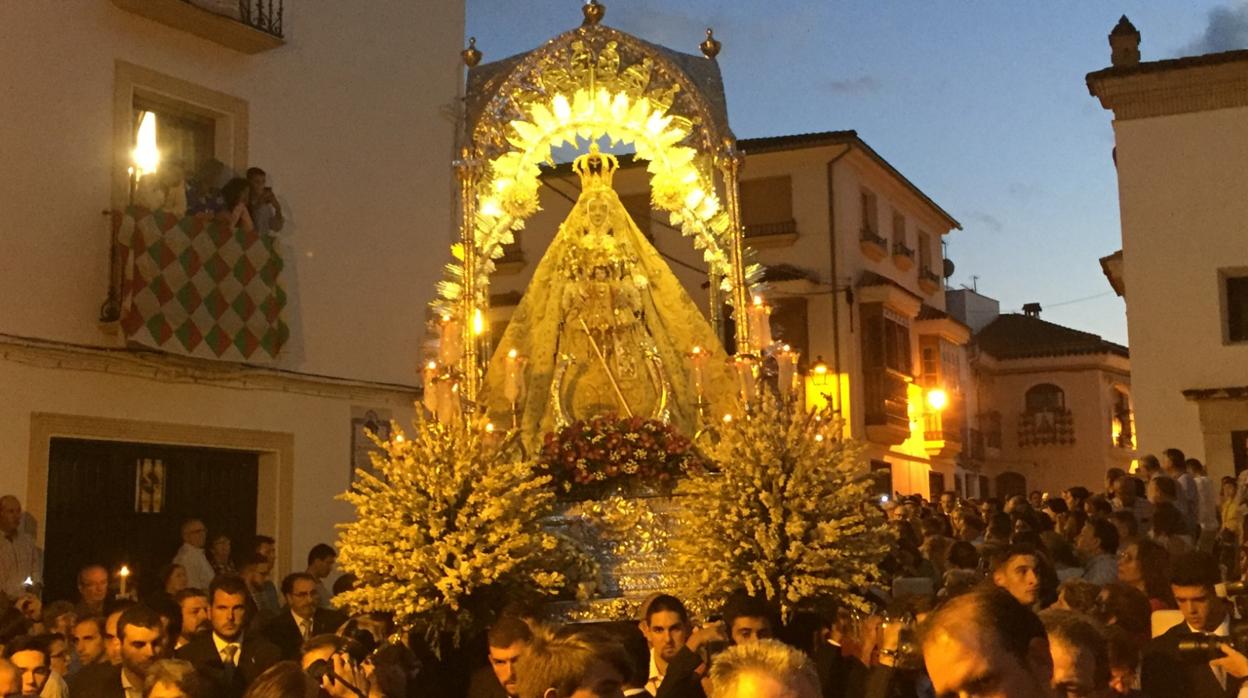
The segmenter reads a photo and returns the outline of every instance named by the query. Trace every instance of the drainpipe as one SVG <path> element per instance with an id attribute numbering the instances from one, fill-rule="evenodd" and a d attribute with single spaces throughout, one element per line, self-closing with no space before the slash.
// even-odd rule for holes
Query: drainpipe
<path id="1" fill-rule="evenodd" d="M 835 199 L 833 170 L 835 163 L 849 153 L 853 146 L 848 144 L 844 150 L 826 163 L 827 197 L 829 219 L 828 230 L 833 307 L 832 312 L 834 343 L 833 350 L 833 370 L 835 377 L 838 414 L 843 404 L 841 373 L 840 328 L 839 315 L 840 298 L 835 210 L 834 199 Z M 852 425 L 845 425 L 850 429 L 852 434 Z"/>

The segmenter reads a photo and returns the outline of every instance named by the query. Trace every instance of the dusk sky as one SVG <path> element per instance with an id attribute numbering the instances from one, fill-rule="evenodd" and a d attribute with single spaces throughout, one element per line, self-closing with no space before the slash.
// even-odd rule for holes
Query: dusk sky
<path id="1" fill-rule="evenodd" d="M 1125 307 L 1104 278 L 1097 259 L 1120 248 L 1117 184 L 1112 161 L 1112 118 L 1087 91 L 1084 74 L 1109 65 L 1107 34 L 1124 12 L 1141 32 L 1143 61 L 1248 47 L 1248 1 L 966 2 L 741 0 L 604 0 L 608 11 L 604 23 L 656 43 L 694 54 L 709 25 L 724 45 L 718 60 L 725 78 L 731 126 L 739 138 L 854 128 L 859 136 L 964 225 L 947 237 L 949 257 L 957 266 L 952 285 L 971 285 L 975 275 L 980 292 L 1001 300 L 1002 311 L 1018 311 L 1026 301 L 1040 301 L 1045 319 L 1127 343 Z M 475 36 L 487 62 L 524 51 L 580 23 L 580 11 L 575 0 L 467 0 L 466 35 Z"/>

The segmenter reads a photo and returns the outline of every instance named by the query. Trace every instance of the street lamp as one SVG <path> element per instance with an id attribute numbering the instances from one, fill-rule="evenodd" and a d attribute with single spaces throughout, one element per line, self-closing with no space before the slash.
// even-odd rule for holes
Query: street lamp
<path id="1" fill-rule="evenodd" d="M 928 406 L 933 410 L 939 412 L 944 410 L 948 403 L 948 397 L 946 392 L 940 388 L 933 388 L 927 392 L 926 399 Z"/>

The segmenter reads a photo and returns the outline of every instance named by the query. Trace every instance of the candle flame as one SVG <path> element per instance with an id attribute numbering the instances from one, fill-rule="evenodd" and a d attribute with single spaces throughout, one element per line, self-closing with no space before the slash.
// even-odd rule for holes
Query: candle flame
<path id="1" fill-rule="evenodd" d="M 691 353 L 695 355 L 699 354 L 702 352 L 702 348 L 700 346 L 696 345 L 691 348 Z"/>
<path id="2" fill-rule="evenodd" d="M 492 433 L 495 431 L 495 427 L 492 422 L 487 422 L 485 426 L 485 431 L 488 433 Z"/>
<path id="3" fill-rule="evenodd" d="M 405 440 L 405 436 L 401 433 L 399 433 L 395 435 L 394 440 L 396 443 L 403 443 Z"/>
<path id="4" fill-rule="evenodd" d="M 452 319 L 451 318 L 450 314 L 448 314 L 444 313 L 441 317 L 441 321 L 444 323 L 448 322 Z"/>
<path id="5" fill-rule="evenodd" d="M 755 295 L 753 298 L 753 304 L 756 306 L 763 306 L 763 297 L 760 295 Z"/>
<path id="6" fill-rule="evenodd" d="M 152 112 L 143 112 L 136 136 L 136 146 L 131 154 L 140 177 L 156 172 L 160 162 L 160 153 L 157 147 L 156 120 L 156 114 Z"/>
<path id="7" fill-rule="evenodd" d="M 513 360 L 517 358 L 518 354 L 517 349 L 513 348 L 508 351 L 507 358 Z"/>
<path id="8" fill-rule="evenodd" d="M 726 423 L 730 423 L 733 419 L 731 414 L 725 414 L 723 418 L 723 422 Z"/>
<path id="9" fill-rule="evenodd" d="M 119 570 L 118 575 L 122 577 L 127 577 L 130 575 L 130 571 L 127 565 L 123 564 Z"/>
<path id="10" fill-rule="evenodd" d="M 481 309 L 478 308 L 473 310 L 473 333 L 475 336 L 479 336 L 483 334 L 485 330 L 484 327 L 484 317 Z"/>
<path id="11" fill-rule="evenodd" d="M 431 360 L 426 364 L 426 368 L 431 371 L 435 371 L 437 368 L 437 362 Z"/>

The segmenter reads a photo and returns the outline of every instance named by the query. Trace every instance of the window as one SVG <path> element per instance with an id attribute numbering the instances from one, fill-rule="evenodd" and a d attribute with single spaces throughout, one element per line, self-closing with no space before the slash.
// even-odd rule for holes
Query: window
<path id="1" fill-rule="evenodd" d="M 899 212 L 894 210 L 893 215 L 893 233 L 892 231 L 894 245 L 906 246 L 906 226 L 904 216 Z"/>
<path id="2" fill-rule="evenodd" d="M 876 195 L 872 192 L 866 189 L 862 189 L 860 193 L 861 210 L 862 230 L 878 236 L 879 227 L 878 222 L 878 207 Z"/>
<path id="3" fill-rule="evenodd" d="M 869 347 L 874 347 L 875 351 L 869 352 L 868 361 L 872 367 L 890 369 L 908 375 L 912 374 L 909 328 L 908 323 L 899 315 L 885 308 L 881 315 L 871 318 L 864 317 L 865 331 Z"/>
<path id="4" fill-rule="evenodd" d="M 932 270 L 931 245 L 930 235 L 924 231 L 918 231 L 917 236 L 918 255 L 920 270 Z"/>
<path id="5" fill-rule="evenodd" d="M 1113 404 L 1111 415 L 1111 442 L 1114 447 L 1131 449 L 1135 447 L 1133 416 L 1129 395 L 1122 388 L 1114 387 L 1112 391 Z"/>
<path id="6" fill-rule="evenodd" d="M 792 349 L 801 353 L 800 359 L 809 361 L 809 347 L 807 298 L 802 297 L 773 298 L 774 308 L 770 318 L 773 336 L 784 343 L 789 345 Z"/>
<path id="7" fill-rule="evenodd" d="M 796 229 L 792 207 L 792 181 L 790 176 L 780 176 L 741 181 L 739 186 L 741 213 L 746 235 L 763 235 L 795 232 Z"/>
<path id="8" fill-rule="evenodd" d="M 1231 342 L 1248 342 L 1248 273 L 1235 276 L 1224 275 L 1225 310 L 1226 318 L 1226 341 Z"/>
<path id="9" fill-rule="evenodd" d="M 184 110 L 173 105 L 139 97 L 134 99 L 135 147 L 141 146 L 140 139 L 148 134 L 144 122 L 148 121 L 154 131 L 154 143 L 159 152 L 160 162 L 164 164 L 177 163 L 189 174 L 196 172 L 204 163 L 215 156 L 215 121 L 211 118 Z"/>
<path id="10" fill-rule="evenodd" d="M 1028 413 L 1059 411 L 1065 411 L 1064 392 L 1057 386 L 1050 384 L 1041 384 L 1033 387 L 1028 390 L 1025 397 L 1026 409 Z"/>

